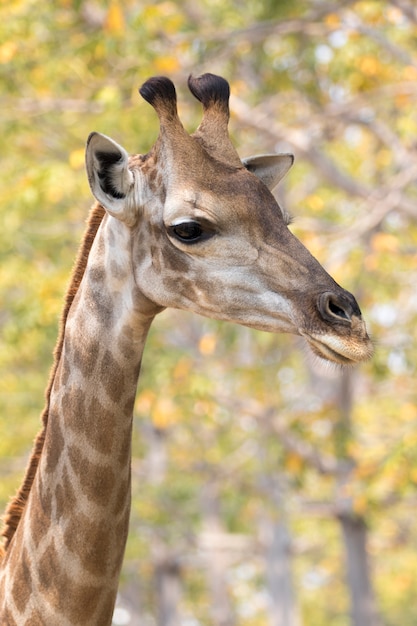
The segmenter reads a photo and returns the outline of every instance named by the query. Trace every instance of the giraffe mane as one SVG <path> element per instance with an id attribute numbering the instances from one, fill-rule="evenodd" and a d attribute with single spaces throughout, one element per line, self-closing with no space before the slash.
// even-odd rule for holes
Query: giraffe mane
<path id="1" fill-rule="evenodd" d="M 85 232 L 80 246 L 64 301 L 58 337 L 54 351 L 54 359 L 45 395 L 46 402 L 42 415 L 42 426 L 35 439 L 31 455 L 22 484 L 15 495 L 8 504 L 3 520 L 4 524 L 2 535 L 4 539 L 4 545 L 0 547 L 0 561 L 4 556 L 16 531 L 26 505 L 35 476 L 44 445 L 46 430 L 48 421 L 51 391 L 61 355 L 64 339 L 65 326 L 70 308 L 79 287 L 85 271 L 90 250 L 105 213 L 104 207 L 97 203 L 90 212 Z"/>

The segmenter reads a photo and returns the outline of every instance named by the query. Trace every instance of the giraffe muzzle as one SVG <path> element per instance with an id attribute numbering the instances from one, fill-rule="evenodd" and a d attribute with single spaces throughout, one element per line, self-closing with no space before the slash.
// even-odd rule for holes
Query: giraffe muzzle
<path id="1" fill-rule="evenodd" d="M 339 293 L 327 291 L 320 294 L 316 301 L 317 310 L 324 325 L 320 328 L 309 329 L 307 328 L 299 329 L 299 334 L 305 337 L 314 353 L 320 357 L 338 364 L 345 365 L 353 364 L 368 360 L 372 356 L 373 350 L 372 343 L 367 333 L 366 326 L 359 307 L 353 295 L 341 288 Z"/>

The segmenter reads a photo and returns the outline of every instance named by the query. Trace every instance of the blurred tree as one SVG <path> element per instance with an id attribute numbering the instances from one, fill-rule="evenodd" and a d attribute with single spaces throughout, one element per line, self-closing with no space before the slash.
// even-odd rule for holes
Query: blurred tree
<path id="1" fill-rule="evenodd" d="M 291 602 L 299 623 L 368 626 L 353 587 L 353 559 L 365 577 L 358 596 L 369 595 L 383 624 L 414 626 L 417 585 L 416 531 L 412 522 L 417 481 L 415 356 L 417 302 L 414 285 L 417 270 L 416 177 L 417 10 L 412 0 L 210 1 L 57 0 L 42 7 L 32 0 L 0 2 L 0 73 L 2 177 L 0 183 L 0 353 L 1 499 L 3 507 L 20 480 L 38 423 L 63 292 L 91 199 L 83 167 L 84 142 L 91 129 L 107 133 L 134 152 L 146 152 L 156 137 L 157 121 L 137 95 L 136 88 L 151 74 L 168 74 L 178 83 L 181 114 L 191 129 L 199 122 L 200 110 L 185 93 L 186 74 L 211 71 L 228 77 L 233 88 L 231 130 L 241 155 L 279 150 L 295 152 L 297 160 L 280 198 L 297 216 L 293 230 L 336 278 L 359 296 L 377 345 L 376 357 L 353 378 L 347 422 L 342 419 L 340 373 L 324 370 L 303 351 L 299 339 L 270 336 L 197 319 L 177 312 L 164 313 L 150 335 L 148 352 L 159 359 L 146 358 L 136 408 L 134 441 L 132 525 L 121 589 L 121 612 L 115 615 L 115 624 L 137 624 L 135 615 L 163 616 L 164 593 L 155 594 L 155 582 L 167 591 L 180 624 L 213 624 L 213 598 L 222 591 L 206 583 L 222 563 L 225 589 L 221 602 L 230 623 L 248 626 L 267 623 L 272 561 L 265 558 L 265 520 L 286 531 L 290 552 L 281 551 L 277 539 L 267 557 L 286 554 L 286 565 L 293 579 Z M 207 550 L 207 510 L 202 503 L 208 485 L 216 485 L 217 550 Z M 285 502 L 276 500 L 265 485 L 265 476 L 285 487 Z"/>

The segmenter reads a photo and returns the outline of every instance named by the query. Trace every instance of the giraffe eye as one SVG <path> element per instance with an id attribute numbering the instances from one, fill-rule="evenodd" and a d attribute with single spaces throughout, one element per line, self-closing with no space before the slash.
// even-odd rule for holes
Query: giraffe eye
<path id="1" fill-rule="evenodd" d="M 198 222 L 192 221 L 185 221 L 183 222 L 169 227 L 169 233 L 182 243 L 193 244 L 209 238 L 214 233 L 209 230 L 203 228 Z"/>

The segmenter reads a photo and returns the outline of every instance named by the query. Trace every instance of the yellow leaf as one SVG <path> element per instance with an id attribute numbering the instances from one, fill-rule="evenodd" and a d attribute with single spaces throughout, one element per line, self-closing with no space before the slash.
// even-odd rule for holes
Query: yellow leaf
<path id="1" fill-rule="evenodd" d="M 292 452 L 287 455 L 287 456 L 285 464 L 287 470 L 291 473 L 297 474 L 302 470 L 303 466 L 303 459 L 297 454 Z"/>
<path id="2" fill-rule="evenodd" d="M 387 233 L 381 232 L 377 232 L 372 238 L 371 245 L 374 250 L 380 252 L 393 252 L 397 251 L 398 247 L 398 239 L 394 235 Z"/>
<path id="3" fill-rule="evenodd" d="M 397 93 L 394 99 L 395 106 L 398 108 L 401 108 L 410 104 L 411 100 L 410 95 L 405 93 Z"/>
<path id="4" fill-rule="evenodd" d="M 4 44 L 0 46 L 0 63 L 3 64 L 7 63 L 12 60 L 15 55 L 17 51 L 17 45 L 14 41 L 9 41 L 4 43 Z"/>
<path id="5" fill-rule="evenodd" d="M 366 270 L 366 271 L 370 272 L 375 270 L 378 269 L 379 265 L 379 260 L 376 254 L 371 254 L 367 255 L 364 261 L 364 266 Z"/>
<path id="6" fill-rule="evenodd" d="M 360 60 L 359 65 L 360 69 L 365 75 L 369 76 L 373 76 L 379 73 L 380 68 L 380 64 L 377 58 L 369 56 L 365 56 Z"/>
<path id="7" fill-rule="evenodd" d="M 173 372 L 173 377 L 175 381 L 186 379 L 189 374 L 191 367 L 191 360 L 185 357 L 178 360 Z"/>
<path id="8" fill-rule="evenodd" d="M 378 166 L 378 167 L 382 169 L 387 167 L 391 162 L 392 158 L 392 154 L 391 150 L 385 149 L 380 149 L 376 155 L 376 162 Z"/>
<path id="9" fill-rule="evenodd" d="M 366 513 L 367 507 L 367 500 L 364 495 L 357 495 L 353 500 L 353 508 L 354 512 L 358 515 L 363 515 Z"/>
<path id="10" fill-rule="evenodd" d="M 154 426 L 159 429 L 163 430 L 169 427 L 176 422 L 176 410 L 174 404 L 170 398 L 158 398 L 153 408 L 151 416 Z"/>
<path id="11" fill-rule="evenodd" d="M 162 56 L 155 60 L 155 66 L 158 72 L 170 74 L 176 71 L 179 69 L 179 62 L 177 58 L 172 56 Z"/>
<path id="12" fill-rule="evenodd" d="M 402 589 L 403 590 L 407 590 L 412 589 L 413 585 L 415 581 L 413 575 L 408 572 L 409 573 L 401 573 L 401 575 L 397 578 L 396 576 L 396 585 Z"/>
<path id="13" fill-rule="evenodd" d="M 401 407 L 401 412 L 400 410 L 401 418 L 405 421 L 415 421 L 417 417 L 417 407 L 413 404 L 409 402 L 404 404 Z"/>
<path id="14" fill-rule="evenodd" d="M 359 465 L 357 465 L 354 471 L 354 477 L 357 479 L 364 479 L 369 478 L 374 476 L 377 470 L 377 464 L 370 460 L 365 462 L 364 462 Z"/>
<path id="15" fill-rule="evenodd" d="M 97 101 L 98 101 L 106 106 L 112 106 L 116 105 L 117 106 L 120 102 L 120 91 L 117 85 L 108 84 L 101 88 L 96 97 Z"/>
<path id="16" fill-rule="evenodd" d="M 324 202 L 321 197 L 315 194 L 308 196 L 305 201 L 305 204 L 314 211 L 319 211 L 323 209 L 324 203 Z"/>
<path id="17" fill-rule="evenodd" d="M 200 338 L 199 345 L 199 350 L 201 354 L 205 355 L 210 355 L 214 353 L 216 347 L 217 341 L 216 336 L 211 333 L 207 333 Z"/>
<path id="18" fill-rule="evenodd" d="M 399 9 L 392 7 L 388 8 L 385 13 L 388 20 L 394 24 L 398 24 L 397 25 L 401 24 L 401 23 L 403 19 L 403 15 L 402 13 Z"/>
<path id="19" fill-rule="evenodd" d="M 151 390 L 148 389 L 143 391 L 137 396 L 135 404 L 135 408 L 139 413 L 148 414 L 150 413 L 153 404 L 156 398 L 156 394 Z"/>
<path id="20" fill-rule="evenodd" d="M 330 13 L 325 17 L 325 21 L 328 26 L 334 27 L 338 26 L 340 23 L 340 18 L 338 14 L 336 13 Z"/>
<path id="21" fill-rule="evenodd" d="M 84 167 L 85 158 L 85 154 L 84 149 L 79 149 L 72 151 L 69 156 L 69 161 L 71 168 L 76 170 Z"/>
<path id="22" fill-rule="evenodd" d="M 417 68 L 413 66 L 406 66 L 403 70 L 403 75 L 405 80 L 409 81 L 413 81 L 417 80 Z"/>
<path id="23" fill-rule="evenodd" d="M 125 25 L 124 16 L 121 8 L 118 2 L 113 1 L 110 6 L 107 15 L 105 25 L 107 31 L 113 34 L 120 34 L 124 32 Z"/>
<path id="24" fill-rule="evenodd" d="M 152 20 L 159 18 L 160 14 L 160 7 L 155 5 L 151 5 L 144 8 L 142 13 L 144 21 L 146 23 L 151 21 Z"/>

